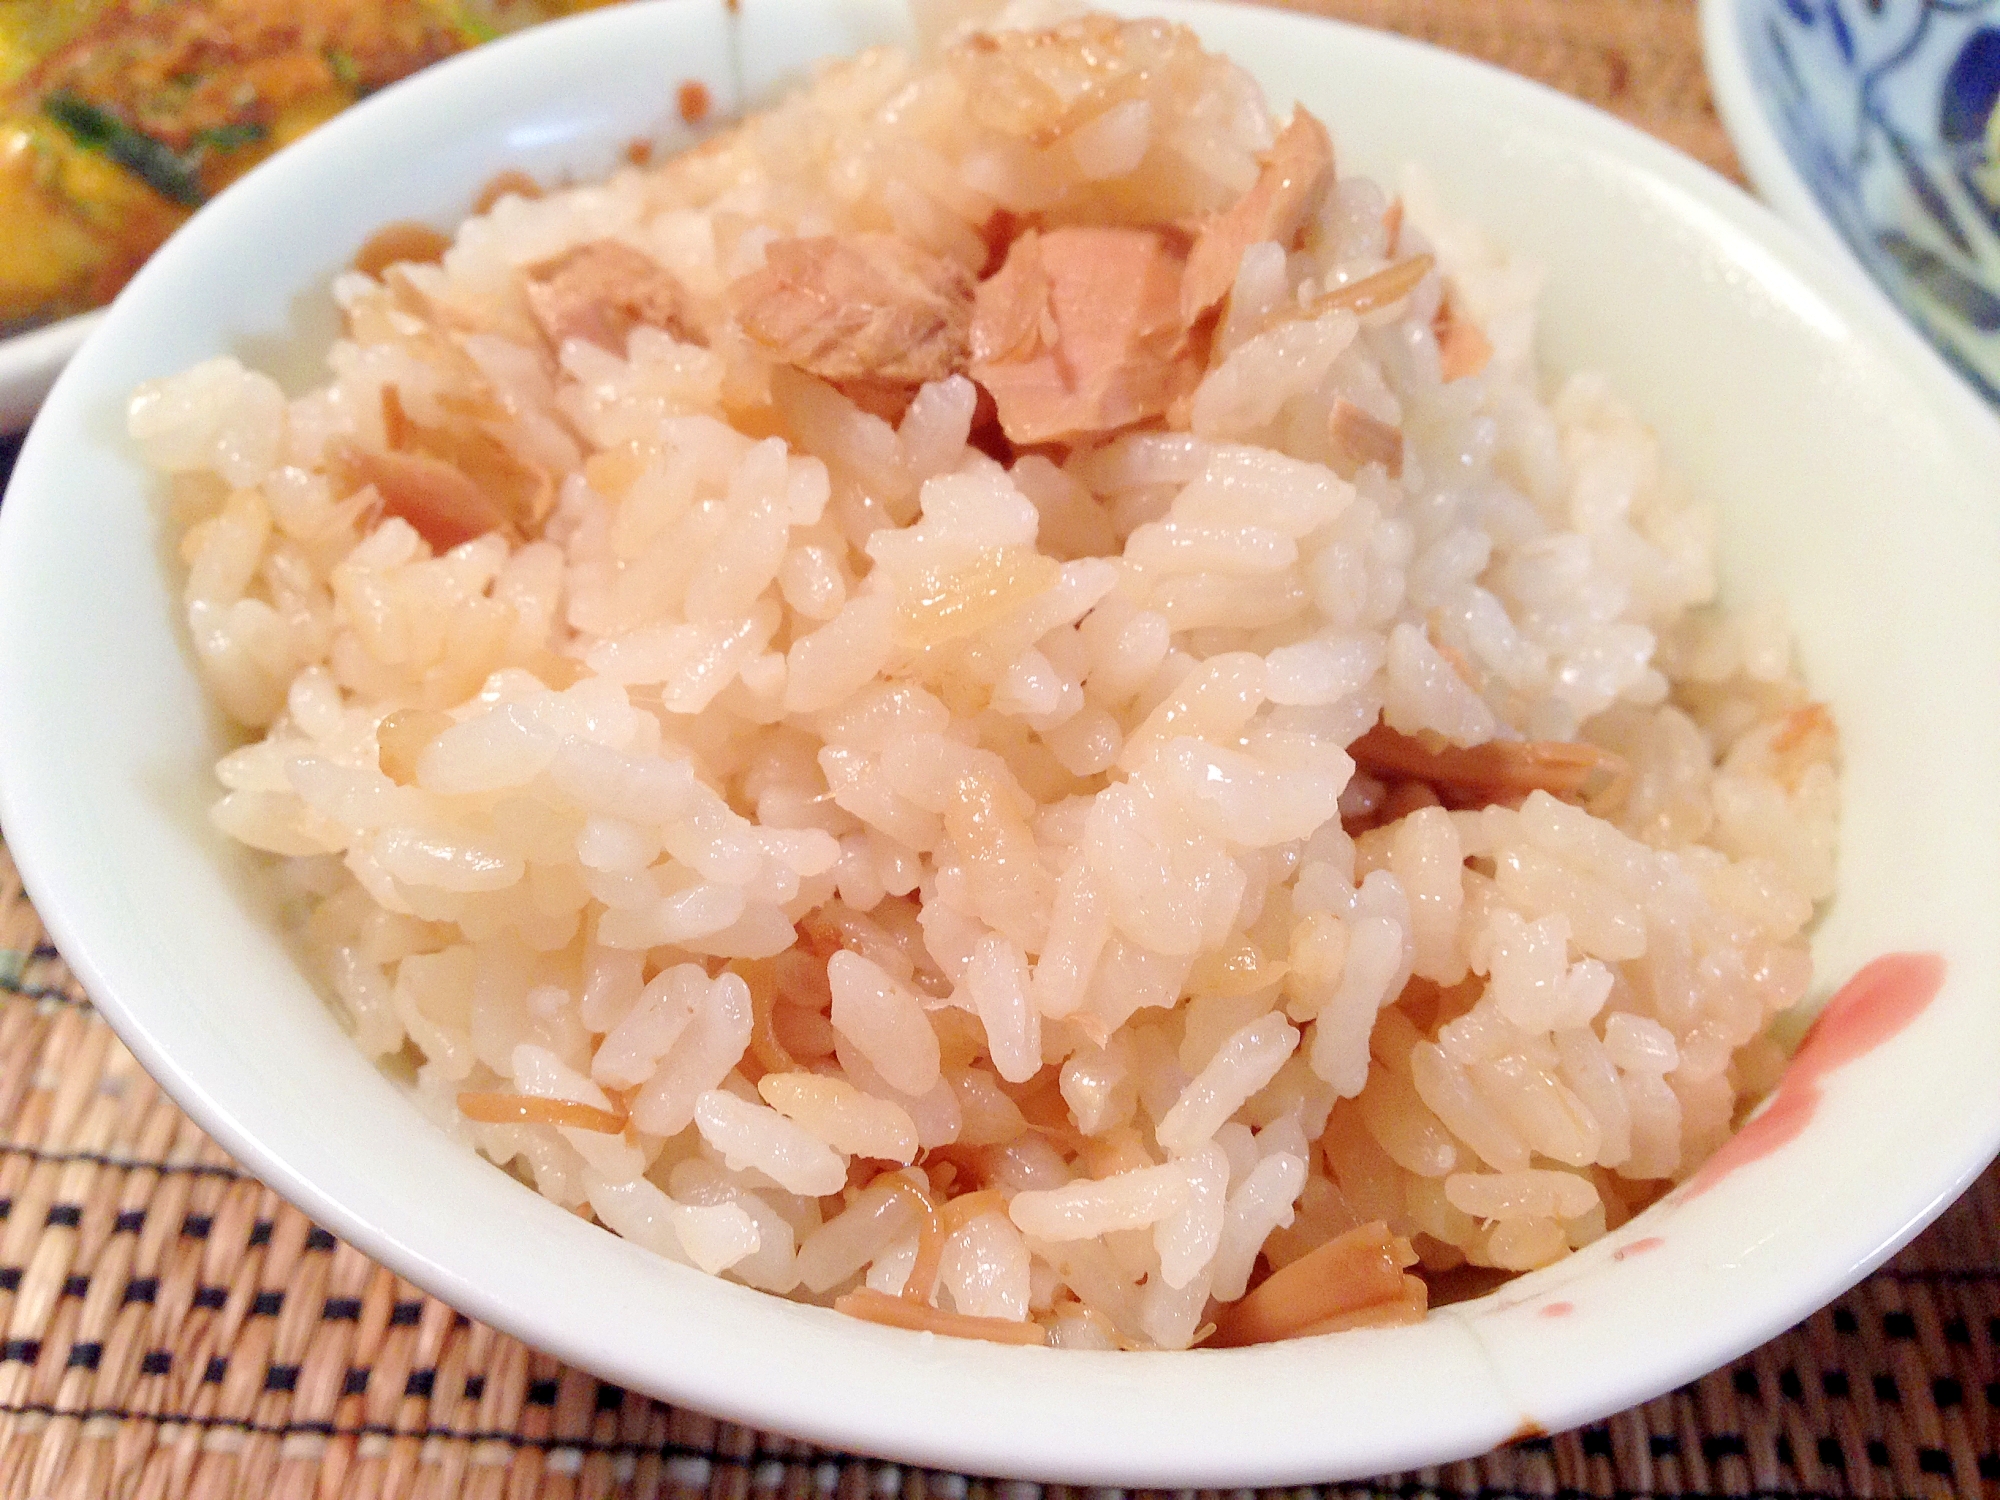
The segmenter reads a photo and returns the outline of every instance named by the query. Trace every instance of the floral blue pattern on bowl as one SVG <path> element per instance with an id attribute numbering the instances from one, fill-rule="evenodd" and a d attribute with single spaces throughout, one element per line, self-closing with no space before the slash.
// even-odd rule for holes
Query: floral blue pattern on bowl
<path id="1" fill-rule="evenodd" d="M 1790 160 L 1864 267 L 1963 374 L 1992 401 L 2000 405 L 2000 172 L 1988 151 L 1988 122 L 2000 93 L 2000 0 L 1745 0 L 1737 12 L 1748 67 Z"/>

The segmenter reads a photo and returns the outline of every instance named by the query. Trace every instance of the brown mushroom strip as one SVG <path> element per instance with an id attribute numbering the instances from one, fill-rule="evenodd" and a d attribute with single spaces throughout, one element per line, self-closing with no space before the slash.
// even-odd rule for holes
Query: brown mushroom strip
<path id="1" fill-rule="evenodd" d="M 1046 1345 L 1047 1333 L 1039 1324 L 973 1316 L 946 1311 L 861 1287 L 834 1300 L 835 1311 L 866 1321 L 916 1331 L 925 1331 L 955 1337 L 1018 1345 Z"/>
<path id="2" fill-rule="evenodd" d="M 1253 245 L 1273 240 L 1289 250 L 1333 169 L 1332 144 L 1324 125 L 1301 106 L 1279 133 L 1254 184 L 1232 206 L 1203 226 L 1189 255 L 1181 286 L 1181 315 L 1190 324 L 1225 298 L 1235 281 L 1243 253 Z"/>
<path id="3" fill-rule="evenodd" d="M 498 173 L 483 186 L 474 201 L 472 212 L 475 216 L 487 213 L 504 197 L 512 195 L 531 200 L 543 197 L 543 189 L 533 177 L 518 169 L 507 169 Z"/>
<path id="4" fill-rule="evenodd" d="M 782 362 L 832 381 L 876 380 L 918 385 L 948 376 L 965 366 L 972 313 L 972 281 L 961 267 L 893 235 L 866 233 L 779 239 L 767 245 L 765 267 L 736 280 L 729 289 L 729 302 L 747 336 Z"/>
<path id="5" fill-rule="evenodd" d="M 942 1259 L 946 1234 L 943 1219 L 933 1199 L 906 1177 L 892 1173 L 878 1180 L 887 1183 L 891 1190 L 911 1203 L 919 1215 L 919 1237 L 916 1255 L 901 1294 L 903 1298 L 918 1304 L 927 1304 L 933 1292 Z"/>
<path id="6" fill-rule="evenodd" d="M 592 242 L 527 270 L 524 289 L 529 308 L 550 343 L 559 347 L 569 339 L 581 339 L 622 355 L 633 327 L 643 325 L 662 329 L 681 342 L 695 341 L 699 332 L 687 292 L 671 273 L 634 247 L 609 239 Z"/>
<path id="7" fill-rule="evenodd" d="M 1428 1285 L 1416 1275 L 1405 1274 L 1402 1278 L 1402 1294 L 1394 1300 L 1376 1303 L 1322 1320 L 1299 1330 L 1293 1337 L 1304 1337 L 1366 1327 L 1397 1326 L 1421 1321 L 1427 1312 L 1429 1303 Z"/>
<path id="8" fill-rule="evenodd" d="M 1380 463 L 1390 478 L 1400 478 L 1403 461 L 1403 439 L 1400 429 L 1376 418 L 1344 398 L 1337 398 L 1329 418 L 1329 436 L 1334 448 L 1334 468 L 1343 478 L 1350 479 L 1368 463 Z"/>
<path id="9" fill-rule="evenodd" d="M 1466 807 L 1515 800 L 1540 789 L 1568 801 L 1609 797 L 1629 781 L 1629 768 L 1622 757 L 1587 742 L 1530 741 L 1493 741 L 1470 747 L 1403 735 L 1380 723 L 1347 747 L 1358 768 L 1377 779 L 1420 781 L 1438 790 L 1447 804 Z"/>
<path id="10" fill-rule="evenodd" d="M 400 263 L 426 263 L 438 261 L 452 243 L 451 237 L 423 224 L 410 221 L 397 221 L 381 227 L 367 239 L 353 257 L 352 264 L 355 270 L 378 279 L 392 265 Z"/>
<path id="11" fill-rule="evenodd" d="M 623 1134 L 627 1120 L 622 1115 L 603 1109 L 572 1101 L 498 1092 L 462 1092 L 457 1097 L 458 1110 L 468 1119 L 479 1123 L 504 1124 L 551 1125 L 611 1135 Z"/>
<path id="12" fill-rule="evenodd" d="M 1224 1348 L 1266 1343 L 1329 1330 L 1326 1325 L 1380 1309 L 1382 1321 L 1407 1322 L 1420 1320 L 1425 1309 L 1423 1282 L 1403 1272 L 1418 1259 L 1407 1240 L 1391 1234 L 1385 1222 L 1375 1221 L 1352 1229 L 1272 1274 L 1240 1300 L 1222 1307 L 1206 1347 Z"/>
<path id="13" fill-rule="evenodd" d="M 1417 254 L 1363 277 L 1326 290 L 1303 309 L 1300 315 L 1313 319 L 1332 311 L 1343 309 L 1362 315 L 1390 306 L 1411 294 L 1434 267 L 1434 258 L 1428 254 Z"/>

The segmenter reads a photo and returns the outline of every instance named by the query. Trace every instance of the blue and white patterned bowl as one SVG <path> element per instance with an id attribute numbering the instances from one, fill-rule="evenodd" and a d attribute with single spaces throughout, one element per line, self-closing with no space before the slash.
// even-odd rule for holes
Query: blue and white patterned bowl
<path id="1" fill-rule="evenodd" d="M 2000 0 L 1702 0 L 1704 43 L 1717 105 L 1753 183 L 1778 211 L 1817 239 L 1853 257 L 1958 370 L 1993 403 L 2000 404 L 2000 169 L 1988 147 L 1988 125 L 2000 92 Z"/>

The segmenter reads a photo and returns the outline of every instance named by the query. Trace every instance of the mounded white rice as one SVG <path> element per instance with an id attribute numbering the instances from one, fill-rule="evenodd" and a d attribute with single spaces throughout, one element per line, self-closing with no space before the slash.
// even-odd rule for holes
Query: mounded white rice
<path id="1" fill-rule="evenodd" d="M 1542 389 L 1531 344 L 1534 277 L 1422 202 L 1350 176 L 1317 181 L 1296 232 L 1248 243 L 1167 417 L 1019 447 L 996 441 L 986 395 L 961 367 L 883 392 L 809 372 L 748 329 L 739 292 L 789 237 L 891 235 L 971 285 L 1025 227 L 1183 225 L 1171 259 L 1250 191 L 1280 135 L 1249 79 L 1166 24 L 1087 19 L 1027 32 L 951 14 L 923 56 L 868 52 L 689 155 L 539 198 L 508 195 L 465 225 L 441 261 L 337 282 L 347 326 L 325 386 L 295 398 L 225 358 L 139 392 L 131 432 L 171 483 L 192 649 L 219 703 L 251 732 L 219 765 L 221 827 L 282 860 L 327 984 L 362 1047 L 404 1073 L 436 1123 L 568 1207 L 667 1257 L 774 1291 L 862 1311 L 864 1293 L 1043 1333 L 1061 1347 L 1185 1347 L 1268 1274 L 1378 1220 L 1441 1296 L 1460 1267 L 1538 1267 L 1616 1226 L 1700 1164 L 1782 1061 L 1765 1028 L 1810 982 L 1803 931 L 1830 887 L 1836 790 L 1832 725 L 1796 682 L 1780 615 L 1716 610 L 1706 511 L 1672 479 L 1643 423 L 1588 374 Z M 607 242 L 670 277 L 678 309 L 602 338 L 551 339 L 528 289 L 560 256 Z M 519 506 L 514 526 L 436 548 L 361 473 L 411 442 Z M 1468 785 L 1368 758 L 1384 723 L 1435 755 L 1566 741 L 1606 773 L 1566 786 Z M 1380 307 L 1321 300 L 1397 266 L 1423 273 Z"/>

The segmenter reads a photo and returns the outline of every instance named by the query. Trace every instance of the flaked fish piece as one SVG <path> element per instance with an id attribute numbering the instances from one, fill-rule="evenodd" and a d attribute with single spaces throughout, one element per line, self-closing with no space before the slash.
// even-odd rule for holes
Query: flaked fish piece
<path id="1" fill-rule="evenodd" d="M 1032 360 L 1055 345 L 1058 335 L 1050 300 L 1050 285 L 1038 230 L 1028 229 L 1018 234 L 1007 247 L 1001 266 L 978 285 L 969 339 L 970 356 L 975 365 Z"/>
<path id="2" fill-rule="evenodd" d="M 1200 231 L 1190 254 L 1181 287 L 1181 315 L 1189 325 L 1226 297 L 1234 283 L 1243 253 L 1253 245 L 1273 240 L 1289 250 L 1333 174 L 1333 151 L 1329 134 L 1322 123 L 1300 105 L 1277 137 L 1254 184 L 1227 210 L 1211 219 Z"/>
<path id="3" fill-rule="evenodd" d="M 1478 374 L 1489 362 L 1494 351 L 1493 346 L 1481 328 L 1459 309 L 1455 298 L 1447 296 L 1439 304 L 1433 327 L 1439 350 L 1441 380 L 1448 382 Z"/>
<path id="4" fill-rule="evenodd" d="M 1163 414 L 1199 382 L 1203 365 L 1180 314 L 1180 289 L 1184 262 L 1164 233 L 1142 228 L 1067 227 L 1043 232 L 1029 231 L 1016 239 L 1001 270 L 980 284 L 972 328 L 973 363 L 968 371 L 994 398 L 1003 432 L 1014 443 L 1030 444 L 1108 432 Z"/>
<path id="5" fill-rule="evenodd" d="M 385 513 L 406 520 L 437 553 L 497 529 L 514 541 L 540 525 L 554 505 L 555 485 L 547 471 L 522 460 L 481 426 L 472 411 L 446 409 L 447 421 L 437 426 L 420 425 L 407 414 L 396 386 L 388 385 L 380 393 L 386 450 L 373 449 L 345 439 L 330 447 L 329 462 L 352 489 L 374 486 Z"/>
<path id="6" fill-rule="evenodd" d="M 524 533 L 538 529 L 555 505 L 555 482 L 547 470 L 520 457 L 491 430 L 507 422 L 507 415 L 491 395 L 464 396 L 447 393 L 436 398 L 443 420 L 435 425 L 419 424 L 405 414 L 397 387 L 389 384 L 381 391 L 384 425 L 391 450 L 428 455 L 452 464 L 498 503 L 515 529 Z"/>
<path id="7" fill-rule="evenodd" d="M 329 456 L 355 489 L 371 485 L 380 497 L 384 513 L 406 520 L 437 553 L 496 530 L 513 533 L 505 509 L 450 463 L 423 454 L 376 451 L 343 441 L 330 449 Z"/>
<path id="8" fill-rule="evenodd" d="M 1351 480 L 1360 469 L 1370 463 L 1380 463 L 1390 478 L 1400 478 L 1403 461 L 1403 438 L 1400 429 L 1373 416 L 1344 398 L 1336 399 L 1329 417 L 1329 436 L 1334 449 L 1333 466 L 1342 477 Z"/>
<path id="9" fill-rule="evenodd" d="M 1432 737 L 1409 737 L 1379 723 L 1347 747 L 1358 769 L 1382 781 L 1418 781 L 1434 789 L 1446 806 L 1473 807 L 1499 802 L 1516 802 L 1539 789 L 1568 801 L 1589 800 L 1601 804 L 1617 799 L 1629 782 L 1630 770 L 1622 756 L 1587 742 L 1539 741 L 1492 741 L 1465 748 Z"/>
<path id="10" fill-rule="evenodd" d="M 891 234 L 856 233 L 779 239 L 766 248 L 766 266 L 735 281 L 729 291 L 730 305 L 747 336 L 782 362 L 834 382 L 867 381 L 915 386 L 945 377 L 964 368 L 972 319 L 973 283 L 963 268 Z"/>
<path id="11" fill-rule="evenodd" d="M 643 325 L 662 329 L 681 342 L 698 341 L 700 331 L 689 293 L 671 273 L 636 248 L 608 238 L 581 246 L 526 270 L 524 289 L 530 311 L 550 343 L 558 347 L 570 339 L 581 339 L 623 356 L 632 327 Z"/>

